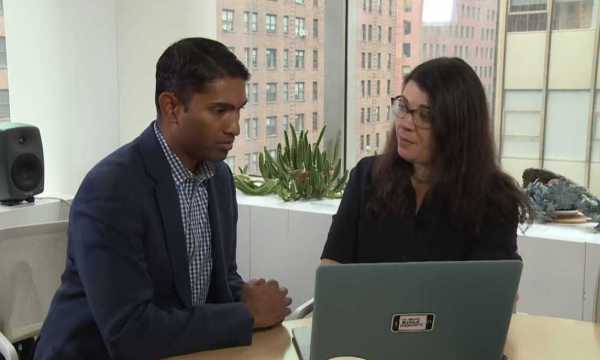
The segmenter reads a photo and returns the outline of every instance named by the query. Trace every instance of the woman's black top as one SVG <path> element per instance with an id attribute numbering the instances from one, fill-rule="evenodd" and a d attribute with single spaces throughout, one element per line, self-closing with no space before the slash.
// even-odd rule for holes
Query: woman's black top
<path id="1" fill-rule="evenodd" d="M 361 160 L 352 171 L 337 213 L 334 217 L 321 257 L 345 263 L 399 262 L 418 261 L 443 261 L 521 259 L 517 252 L 517 217 L 512 221 L 500 220 L 491 210 L 486 213 L 478 234 L 473 231 L 467 231 L 463 225 L 452 223 L 447 205 L 430 196 L 426 196 L 418 212 L 416 212 L 416 198 L 413 186 L 407 186 L 408 211 L 398 214 L 374 215 L 372 211 L 367 211 L 367 204 L 372 194 L 372 169 L 375 157 L 368 157 Z"/>

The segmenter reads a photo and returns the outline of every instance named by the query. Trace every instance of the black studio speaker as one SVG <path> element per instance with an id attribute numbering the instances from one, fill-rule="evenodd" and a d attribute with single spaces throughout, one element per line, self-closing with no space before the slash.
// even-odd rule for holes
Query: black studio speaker
<path id="1" fill-rule="evenodd" d="M 44 167 L 42 143 L 40 133 L 37 127 L 30 125 L 8 122 L 0 123 L 0 202 L 5 205 L 12 205 L 20 203 L 25 200 L 32 203 L 35 195 L 41 193 L 44 188 Z"/>

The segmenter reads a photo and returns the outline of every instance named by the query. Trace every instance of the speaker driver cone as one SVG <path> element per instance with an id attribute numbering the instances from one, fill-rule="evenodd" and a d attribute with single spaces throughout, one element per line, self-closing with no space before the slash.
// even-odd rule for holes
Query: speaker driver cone
<path id="1" fill-rule="evenodd" d="M 17 156 L 12 165 L 11 172 L 12 181 L 19 190 L 26 192 L 34 190 L 40 183 L 42 179 L 43 173 L 42 163 L 37 156 L 27 153 L 29 154 L 22 154 Z"/>

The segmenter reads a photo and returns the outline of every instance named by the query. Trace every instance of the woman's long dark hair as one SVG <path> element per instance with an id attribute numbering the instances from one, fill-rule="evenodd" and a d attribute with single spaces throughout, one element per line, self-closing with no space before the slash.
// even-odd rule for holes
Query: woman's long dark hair
<path id="1" fill-rule="evenodd" d="M 484 216 L 492 216 L 500 220 L 514 221 L 518 215 L 519 222 L 532 219 L 532 210 L 526 196 L 514 179 L 502 171 L 496 161 L 489 113 L 484 89 L 478 77 L 469 65 L 459 58 L 437 58 L 421 64 L 405 77 L 404 85 L 412 80 L 429 98 L 432 117 L 432 127 L 431 131 L 433 147 L 431 170 L 433 180 L 430 190 L 431 195 L 448 206 L 453 221 L 460 226 L 478 233 Z M 410 183 L 410 177 L 413 172 L 413 165 L 400 157 L 397 150 L 395 125 L 390 134 L 383 154 L 376 159 L 373 169 L 374 196 L 368 206 L 376 213 L 401 213 L 407 210 L 406 188 Z"/>

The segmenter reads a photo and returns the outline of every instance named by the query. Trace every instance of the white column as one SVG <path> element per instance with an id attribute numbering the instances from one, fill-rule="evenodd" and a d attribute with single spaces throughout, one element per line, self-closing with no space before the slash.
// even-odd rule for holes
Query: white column
<path id="1" fill-rule="evenodd" d="M 11 106 L 11 121 L 31 124 L 40 127 L 44 149 L 45 165 L 45 192 L 71 194 L 75 192 L 86 172 L 100 159 L 119 145 L 119 126 L 118 111 L 115 2 L 111 0 L 101 1 L 57 0 L 4 0 L 9 87 Z"/>
<path id="2" fill-rule="evenodd" d="M 156 116 L 154 100 L 155 84 L 155 66 L 159 56 L 169 45 L 184 37 L 204 37 L 216 39 L 217 15 L 216 0 L 174 0 L 168 1 L 122 0 L 117 2 L 118 76 L 121 125 L 120 139 L 121 143 L 129 142 L 139 134 Z"/>

